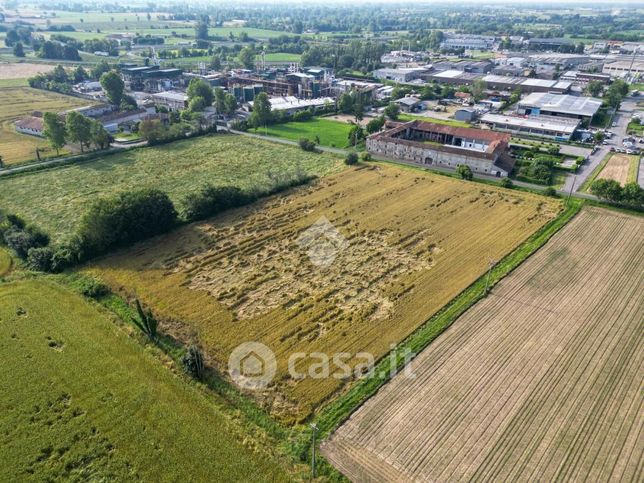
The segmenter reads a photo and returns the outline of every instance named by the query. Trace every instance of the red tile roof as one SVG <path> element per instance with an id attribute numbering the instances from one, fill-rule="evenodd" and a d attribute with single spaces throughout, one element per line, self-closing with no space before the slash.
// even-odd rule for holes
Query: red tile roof
<path id="1" fill-rule="evenodd" d="M 22 129 L 27 129 L 37 131 L 42 131 L 44 126 L 42 117 L 28 116 L 15 122 L 15 126 Z"/>

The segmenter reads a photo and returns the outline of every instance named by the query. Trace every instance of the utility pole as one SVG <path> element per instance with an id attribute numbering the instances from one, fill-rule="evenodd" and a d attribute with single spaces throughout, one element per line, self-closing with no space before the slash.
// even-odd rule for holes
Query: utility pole
<path id="1" fill-rule="evenodd" d="M 309 425 L 313 431 L 312 436 L 312 479 L 315 479 L 316 475 L 316 434 L 318 429 L 317 424 L 313 423 Z"/>
<path id="2" fill-rule="evenodd" d="M 568 204 L 575 186 L 576 178 L 576 173 L 573 177 L 573 181 L 567 197 L 566 204 Z"/>

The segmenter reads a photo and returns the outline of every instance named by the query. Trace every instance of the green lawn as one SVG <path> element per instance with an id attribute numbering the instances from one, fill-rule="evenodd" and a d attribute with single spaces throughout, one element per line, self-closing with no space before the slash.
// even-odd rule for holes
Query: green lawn
<path id="1" fill-rule="evenodd" d="M 318 135 L 322 146 L 343 148 L 348 145 L 348 135 L 352 126 L 348 123 L 321 118 L 316 118 L 303 122 L 293 122 L 268 126 L 267 135 L 280 137 L 297 141 L 301 138 L 308 138 L 312 140 Z M 260 128 L 257 132 L 260 134 L 266 134 L 265 130 Z"/>
<path id="2" fill-rule="evenodd" d="M 272 452 L 275 442 L 260 439 L 264 433 L 250 431 L 217 395 L 205 391 L 167 368 L 153 351 L 147 349 L 115 323 L 111 314 L 51 281 L 31 279 L 0 285 L 0 353 L 3 362 L 0 366 L 0 457 L 3 479 L 10 481 L 286 481 L 289 477 Z"/>
<path id="3" fill-rule="evenodd" d="M 265 56 L 265 60 L 268 62 L 300 62 L 301 54 L 286 53 L 282 52 L 276 53 L 267 53 Z M 260 60 L 260 57 L 258 55 L 257 60 Z"/>
<path id="4" fill-rule="evenodd" d="M 287 146 L 266 141 L 233 135 L 220 134 L 181 141 L 156 147 L 138 149 L 98 158 L 89 162 L 0 179 L 0 206 L 19 215 L 50 233 L 56 239 L 71 233 L 90 202 L 101 196 L 138 188 L 153 187 L 167 192 L 175 203 L 206 182 L 218 185 L 236 185 L 243 188 L 266 187 L 274 183 L 274 178 L 283 175 L 292 175 L 299 170 L 316 175 L 324 175 L 341 169 L 342 163 L 338 157 L 323 153 L 307 153 L 294 146 Z"/>
<path id="5" fill-rule="evenodd" d="M 460 127 L 471 127 L 468 123 L 461 121 L 430 117 L 411 114 L 403 113 L 399 115 L 399 119 L 403 121 L 420 120 L 433 123 L 453 126 Z"/>

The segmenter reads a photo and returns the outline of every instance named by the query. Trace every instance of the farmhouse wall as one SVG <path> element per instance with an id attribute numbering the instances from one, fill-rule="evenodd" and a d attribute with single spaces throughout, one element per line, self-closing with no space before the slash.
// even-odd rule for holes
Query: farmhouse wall
<path id="1" fill-rule="evenodd" d="M 434 148 L 429 144 L 424 144 L 389 138 L 376 137 L 367 139 L 366 144 L 367 149 L 371 154 L 409 161 L 425 165 L 432 165 L 453 168 L 460 164 L 468 165 L 474 172 L 505 176 L 509 175 L 506 171 L 494 164 L 494 159 L 484 159 L 490 156 L 483 156 L 481 152 L 476 156 L 465 155 L 462 151 L 441 146 L 440 149 Z"/>

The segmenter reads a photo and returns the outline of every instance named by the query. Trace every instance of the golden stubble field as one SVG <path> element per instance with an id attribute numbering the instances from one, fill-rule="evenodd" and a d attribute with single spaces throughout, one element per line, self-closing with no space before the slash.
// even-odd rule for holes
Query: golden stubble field
<path id="1" fill-rule="evenodd" d="M 240 342 L 261 341 L 277 355 L 278 369 L 274 383 L 261 397 L 274 413 L 293 420 L 303 418 L 347 383 L 336 378 L 295 380 L 288 375 L 287 360 L 292 353 L 320 351 L 330 355 L 340 351 L 356 354 L 364 350 L 380 358 L 486 270 L 490 259 L 500 259 L 560 211 L 560 202 L 535 195 L 503 190 L 412 170 L 386 166 L 370 166 L 342 172 L 320 179 L 316 184 L 176 231 L 101 260 L 86 268 L 125 295 L 137 295 L 163 319 L 162 329 L 187 342 L 197 342 L 205 349 L 211 362 L 224 371 L 230 353 Z M 311 245 L 303 245 L 301 237 L 314 223 L 328 221 L 344 239 L 333 262 L 325 266 L 315 265 L 310 257 Z M 307 368 L 312 359 L 303 359 L 297 367 Z M 365 361 L 354 357 L 349 364 Z"/>
<path id="2" fill-rule="evenodd" d="M 643 380 L 644 356 L 644 218 L 594 208 L 585 209 L 541 249 L 496 286 L 490 295 L 471 308 L 409 365 L 414 377 L 398 374 L 331 436 L 322 449 L 325 456 L 354 481 L 641 481 L 644 452 Z"/>
<path id="3" fill-rule="evenodd" d="M 35 151 L 37 147 L 43 151 L 43 155 L 55 154 L 49 146 L 45 138 L 19 133 L 15 130 L 14 122 L 36 111 L 43 112 L 59 112 L 69 109 L 88 105 L 92 102 L 87 100 L 52 92 L 25 87 L 2 87 L 0 91 L 0 154 L 6 164 L 10 164 L 36 158 Z"/>
<path id="4" fill-rule="evenodd" d="M 606 165 L 602 170 L 597 177 L 597 179 L 609 179 L 616 180 L 622 186 L 629 182 L 636 181 L 629 179 L 631 171 L 636 173 L 636 165 L 634 170 L 631 166 L 639 162 L 639 156 L 623 154 L 618 154 L 616 153 L 611 156 Z"/>

